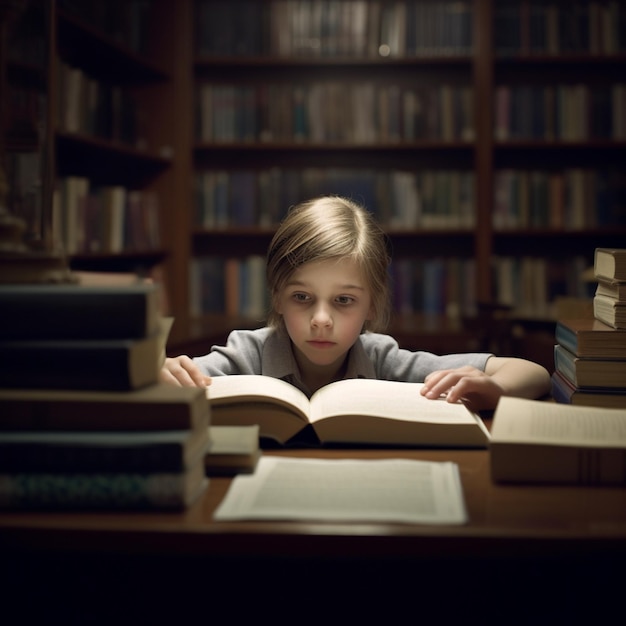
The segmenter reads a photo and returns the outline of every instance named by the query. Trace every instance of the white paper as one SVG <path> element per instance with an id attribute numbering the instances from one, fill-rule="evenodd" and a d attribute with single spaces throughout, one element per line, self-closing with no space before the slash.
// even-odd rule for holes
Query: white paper
<path id="1" fill-rule="evenodd" d="M 436 524 L 464 524 L 467 519 L 458 466 L 450 462 L 431 462 L 401 459 L 359 460 L 344 459 L 334 460 L 291 458 L 266 456 L 261 458 L 254 475 L 240 475 L 235 478 L 214 516 L 216 520 L 276 520 L 377 522 L 394 522 Z"/>

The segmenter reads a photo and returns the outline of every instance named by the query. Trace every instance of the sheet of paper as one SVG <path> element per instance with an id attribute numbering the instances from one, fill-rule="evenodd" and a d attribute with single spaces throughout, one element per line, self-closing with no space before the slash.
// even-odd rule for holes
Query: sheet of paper
<path id="1" fill-rule="evenodd" d="M 392 522 L 438 524 L 462 524 L 468 521 L 457 464 L 397 459 L 365 460 L 339 459 L 335 460 L 291 458 L 267 456 L 260 459 L 255 474 L 237 476 L 233 481 L 227 494 L 215 513 L 215 520 L 289 520 L 312 521 Z"/>

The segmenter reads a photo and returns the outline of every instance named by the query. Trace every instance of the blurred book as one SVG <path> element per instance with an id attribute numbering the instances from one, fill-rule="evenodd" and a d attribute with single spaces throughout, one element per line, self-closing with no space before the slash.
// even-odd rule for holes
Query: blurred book
<path id="1" fill-rule="evenodd" d="M 205 457 L 205 471 L 208 476 L 230 476 L 240 473 L 253 473 L 261 455 L 259 440 L 259 425 L 250 425 L 248 426 L 210 426 L 211 446 Z"/>

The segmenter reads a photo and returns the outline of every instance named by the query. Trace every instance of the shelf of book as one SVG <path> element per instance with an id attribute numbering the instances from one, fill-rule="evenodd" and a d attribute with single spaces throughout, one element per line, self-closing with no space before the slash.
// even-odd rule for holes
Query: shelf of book
<path id="1" fill-rule="evenodd" d="M 343 193 L 363 202 L 380 216 L 390 235 L 394 259 L 403 263 L 453 258 L 473 262 L 474 301 L 496 302 L 504 293 L 498 280 L 500 257 L 544 257 L 548 275 L 560 250 L 572 269 L 591 265 L 596 246 L 619 246 L 624 236 L 623 182 L 619 176 L 626 161 L 625 109 L 626 10 L 618 3 L 583 0 L 570 10 L 558 2 L 476 0 L 392 3 L 369 0 L 261 2 L 190 0 L 144 3 L 62 2 L 56 4 L 58 66 L 52 92 L 66 99 L 73 91 L 58 83 L 69 66 L 71 80 L 98 92 L 100 104 L 111 97 L 134 103 L 132 119 L 94 127 L 93 118 L 67 120 L 68 107 L 54 101 L 58 177 L 87 176 L 94 183 L 155 191 L 158 197 L 161 239 L 151 252 L 167 253 L 165 264 L 177 342 L 196 336 L 190 306 L 197 297 L 188 270 L 194 258 L 263 255 L 278 220 L 291 204 L 315 193 Z M 448 193 L 467 178 L 462 217 L 447 209 L 434 215 L 428 210 L 428 171 Z M 225 215 L 206 208 L 202 188 L 227 199 Z M 585 284 L 562 281 L 547 297 L 581 294 Z M 532 198 L 533 213 L 518 214 L 519 187 L 526 186 L 520 196 Z M 512 124 L 517 110 L 530 106 L 520 129 Z M 135 13 L 129 18 L 113 17 L 120 8 Z M 121 24 L 136 26 L 124 34 Z"/>

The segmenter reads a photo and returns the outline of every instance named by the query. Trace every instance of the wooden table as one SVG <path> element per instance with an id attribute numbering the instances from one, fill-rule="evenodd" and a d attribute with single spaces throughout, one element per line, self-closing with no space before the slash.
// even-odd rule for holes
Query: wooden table
<path id="1" fill-rule="evenodd" d="M 208 620 L 213 603 L 231 603 L 239 618 L 257 617 L 262 607 L 280 609 L 295 601 L 296 609 L 321 619 L 370 618 L 380 611 L 385 623 L 393 623 L 392 613 L 414 609 L 417 617 L 448 615 L 450 619 L 475 615 L 479 622 L 513 623 L 514 619 L 563 623 L 564 618 L 581 618 L 587 611 L 597 624 L 598 613 L 623 596 L 626 577 L 626 489 L 543 486 L 500 486 L 492 483 L 489 473 L 489 455 L 487 450 L 270 450 L 266 454 L 331 458 L 374 458 L 397 457 L 459 463 L 470 522 L 461 526 L 436 526 L 403 524 L 266 522 L 213 522 L 212 513 L 228 489 L 230 479 L 212 478 L 208 492 L 188 510 L 178 513 L 36 513 L 7 512 L 0 514 L 3 587 L 8 597 L 24 602 L 34 593 L 45 596 L 46 611 L 58 610 L 64 623 L 85 623 L 86 610 L 97 605 L 104 624 L 121 618 L 114 610 L 121 598 L 131 605 L 123 614 L 136 624 L 150 612 L 152 621 L 165 616 L 177 623 L 183 614 L 201 615 L 200 601 Z"/>

